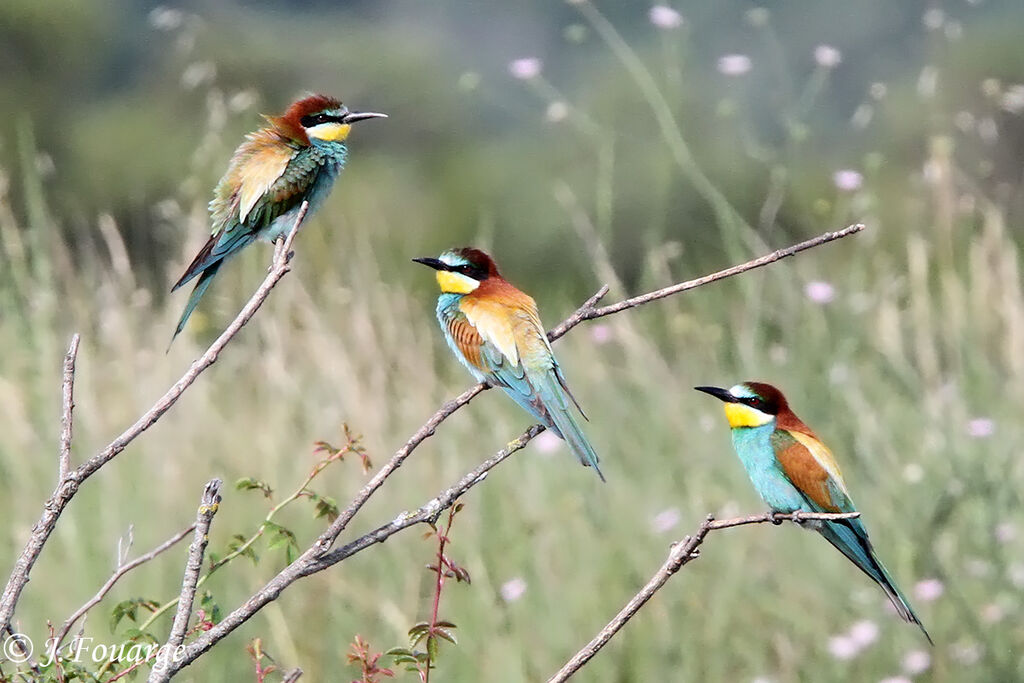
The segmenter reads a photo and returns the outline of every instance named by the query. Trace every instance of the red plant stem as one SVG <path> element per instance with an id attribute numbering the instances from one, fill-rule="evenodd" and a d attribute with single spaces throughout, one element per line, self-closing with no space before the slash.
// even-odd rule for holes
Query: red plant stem
<path id="1" fill-rule="evenodd" d="M 453 522 L 456 504 L 449 508 L 447 525 L 444 532 L 439 534 L 439 539 L 436 571 L 436 581 L 431 618 L 431 622 L 427 640 L 427 665 L 424 679 L 424 683 L 429 683 L 429 677 L 431 666 L 429 640 L 434 637 L 438 617 L 440 599 L 445 577 L 444 568 L 446 563 L 444 551 Z"/>

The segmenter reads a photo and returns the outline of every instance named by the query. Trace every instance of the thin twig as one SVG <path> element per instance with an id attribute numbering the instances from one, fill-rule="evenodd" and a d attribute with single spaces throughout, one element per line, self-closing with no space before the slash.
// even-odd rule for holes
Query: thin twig
<path id="1" fill-rule="evenodd" d="M 276 254 L 272 267 L 263 282 L 229 326 L 189 368 L 179 380 L 144 414 L 130 427 L 94 456 L 74 470 L 69 470 L 45 504 L 42 514 L 13 568 L 0 600 L 0 631 L 8 628 L 33 566 L 54 529 L 59 518 L 84 481 L 119 454 L 136 438 L 159 420 L 204 371 L 216 362 L 220 353 L 263 304 L 276 284 L 290 271 L 291 245 L 308 209 L 308 204 L 303 202 L 292 228 L 284 240 L 280 253 Z"/>
<path id="2" fill-rule="evenodd" d="M 93 597 L 79 608 L 63 623 L 59 632 L 53 641 L 52 652 L 58 652 L 61 644 L 77 620 L 102 600 L 113 587 L 123 576 L 137 567 L 153 559 L 175 545 L 195 529 L 195 522 L 187 527 L 148 552 L 143 554 L 127 563 L 120 563 L 112 575 Z"/>
<path id="3" fill-rule="evenodd" d="M 809 240 L 778 250 L 766 255 L 739 265 L 728 268 L 706 276 L 667 287 L 599 308 L 594 309 L 584 318 L 588 320 L 606 316 L 682 292 L 765 266 L 811 248 L 855 234 L 865 229 L 864 224 L 855 224 L 838 231 L 825 233 Z"/>
<path id="4" fill-rule="evenodd" d="M 403 513 L 394 520 L 341 547 L 332 549 L 333 543 L 364 504 L 402 464 L 418 445 L 431 436 L 442 422 L 488 387 L 482 382 L 468 389 L 455 399 L 444 404 L 392 457 L 361 490 L 341 514 L 315 542 L 294 561 L 221 621 L 184 648 L 183 654 L 168 664 L 168 674 L 172 675 L 192 662 L 253 616 L 295 581 L 328 568 L 410 526 L 428 521 L 432 522 L 460 496 L 482 480 L 492 468 L 523 447 L 544 429 L 539 425 L 534 425 L 503 449 L 466 475 L 454 486 L 444 491 L 411 515 Z M 601 288 L 563 322 L 548 332 L 549 340 L 556 340 L 583 321 L 609 315 L 760 267 L 814 247 L 860 232 L 865 226 L 857 224 L 836 232 L 831 232 L 698 279 L 685 282 L 601 308 L 594 307 L 608 292 L 607 285 Z"/>
<path id="5" fill-rule="evenodd" d="M 209 541 L 208 534 L 212 520 L 218 510 L 221 499 L 219 494 L 222 483 L 222 479 L 216 478 L 206 484 L 197 514 L 192 542 L 183 576 L 182 588 L 175 617 L 167 643 L 170 647 L 176 647 L 183 642 L 191 614 L 198 579 L 201 569 L 206 547 Z"/>
<path id="6" fill-rule="evenodd" d="M 58 483 L 64 481 L 71 468 L 71 449 L 73 429 L 73 413 L 74 405 L 73 394 L 75 374 L 75 367 L 80 341 L 80 335 L 76 333 L 72 336 L 69 348 L 64 360 L 63 367 L 62 396 L 62 409 L 60 443 L 58 479 Z"/>
<path id="7" fill-rule="evenodd" d="M 183 574 L 182 587 L 178 603 L 178 607 L 168 639 L 163 649 L 166 654 L 167 661 L 153 666 L 148 681 L 152 683 L 170 680 L 169 663 L 184 641 L 192 611 L 198 581 L 206 548 L 209 540 L 208 534 L 212 520 L 219 508 L 222 479 L 216 478 L 207 483 L 204 489 L 194 526 L 194 534 Z"/>
<path id="8" fill-rule="evenodd" d="M 560 683 L 567 680 L 588 662 L 643 606 L 668 580 L 686 564 L 699 556 L 698 549 L 710 532 L 749 524 L 772 523 L 777 524 L 784 520 L 799 522 L 807 520 L 839 520 L 859 517 L 859 513 L 804 513 L 784 514 L 770 512 L 762 514 L 716 521 L 710 514 L 703 522 L 693 536 L 688 536 L 673 545 L 668 557 L 662 566 L 639 592 L 631 598 L 618 614 L 586 645 L 578 652 L 553 676 L 549 679 L 547 683 Z"/>

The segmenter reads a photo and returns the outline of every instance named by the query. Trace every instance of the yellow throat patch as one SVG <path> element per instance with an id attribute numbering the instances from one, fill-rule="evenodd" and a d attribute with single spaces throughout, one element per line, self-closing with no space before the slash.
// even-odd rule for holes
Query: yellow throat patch
<path id="1" fill-rule="evenodd" d="M 440 270 L 436 272 L 436 278 L 442 292 L 444 293 L 467 294 L 473 291 L 479 286 L 479 282 L 465 275 L 448 271 Z"/>
<path id="2" fill-rule="evenodd" d="M 345 141 L 350 133 L 351 125 L 334 122 L 327 122 L 306 129 L 307 135 L 311 138 L 315 138 L 320 140 L 338 142 Z"/>
<path id="3" fill-rule="evenodd" d="M 746 427 L 757 427 L 767 424 L 773 420 L 773 416 L 762 412 L 741 403 L 725 403 L 724 408 L 726 416 L 731 428 Z"/>

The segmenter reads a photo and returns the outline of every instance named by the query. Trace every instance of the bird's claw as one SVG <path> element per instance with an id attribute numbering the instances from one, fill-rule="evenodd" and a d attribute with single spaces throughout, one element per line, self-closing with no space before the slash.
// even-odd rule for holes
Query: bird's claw
<path id="1" fill-rule="evenodd" d="M 781 516 L 782 513 L 775 511 L 771 511 L 769 514 L 769 518 L 772 524 L 778 526 L 782 524 L 784 520 Z"/>

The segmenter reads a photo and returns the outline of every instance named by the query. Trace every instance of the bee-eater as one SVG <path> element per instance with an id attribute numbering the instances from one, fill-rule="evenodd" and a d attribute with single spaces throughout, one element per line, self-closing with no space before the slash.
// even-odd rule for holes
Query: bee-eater
<path id="1" fill-rule="evenodd" d="M 809 427 L 793 413 L 782 393 L 771 385 L 759 382 L 746 382 L 727 389 L 704 386 L 694 388 L 724 401 L 725 413 L 731 429 L 733 445 L 757 492 L 774 512 L 847 513 L 856 512 L 835 458 Z M 919 626 L 927 639 L 932 642 L 920 620 L 875 553 L 861 518 L 837 520 L 808 520 L 802 524 L 816 530 L 882 588 L 903 619 Z"/>
<path id="2" fill-rule="evenodd" d="M 336 99 L 323 95 L 312 95 L 293 102 L 282 116 L 264 116 L 270 125 L 247 135 L 245 140 L 235 151 L 225 174 L 219 182 L 209 205 L 212 222 L 212 235 L 171 291 L 175 290 L 199 276 L 173 336 L 178 335 L 224 262 L 256 239 L 272 242 L 290 231 L 304 201 L 308 202 L 307 217 L 317 210 L 328 194 L 345 163 L 347 154 L 346 142 L 352 123 L 371 118 L 385 118 L 385 114 L 369 112 L 351 112 Z"/>
<path id="3" fill-rule="evenodd" d="M 592 466 L 603 482 L 596 453 L 584 434 L 573 412 L 573 407 L 586 417 L 569 388 L 542 326 L 535 301 L 503 278 L 489 255 L 478 249 L 466 247 L 446 251 L 437 258 L 417 258 L 412 260 L 435 269 L 441 292 L 437 302 L 436 314 L 449 347 L 476 379 L 501 388 L 534 417 L 566 441 L 583 465 Z"/>

